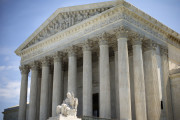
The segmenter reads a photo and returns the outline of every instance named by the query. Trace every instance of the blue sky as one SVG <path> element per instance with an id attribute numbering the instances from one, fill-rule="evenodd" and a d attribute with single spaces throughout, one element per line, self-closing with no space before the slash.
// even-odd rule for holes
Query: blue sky
<path id="1" fill-rule="evenodd" d="M 3 109 L 9 107 L 14 106 L 19 104 L 19 98 L 20 82 L 21 78 L 19 69 L 20 57 L 16 56 L 14 52 L 16 48 L 26 40 L 47 18 L 57 9 L 62 7 L 78 5 L 107 1 L 109 0 L 0 0 L 0 112 L 3 112 Z M 142 10 L 158 20 L 159 21 L 176 31 L 180 33 L 180 0 L 126 0 L 138 8 Z M 4 115 L 0 114 L 0 119 L 2 119 Z"/>

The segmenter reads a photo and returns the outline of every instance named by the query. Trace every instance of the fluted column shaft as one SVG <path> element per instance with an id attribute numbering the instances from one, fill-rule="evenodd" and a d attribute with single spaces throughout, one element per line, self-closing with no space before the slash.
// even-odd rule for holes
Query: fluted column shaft
<path id="1" fill-rule="evenodd" d="M 128 51 L 129 53 L 129 66 L 130 70 L 129 68 L 130 76 L 130 80 L 131 94 L 131 108 L 132 116 L 132 120 L 136 120 L 135 111 L 135 104 L 134 89 L 134 80 L 133 75 L 134 77 L 133 66 L 133 58 L 132 51 Z"/>
<path id="2" fill-rule="evenodd" d="M 140 40 L 133 40 L 133 62 L 134 80 L 135 102 L 136 119 L 137 120 L 147 120 L 146 107 L 145 88 L 144 77 L 143 61 L 142 54 L 142 48 L 141 44 L 142 44 Z"/>
<path id="3" fill-rule="evenodd" d="M 83 116 L 92 116 L 92 54 L 91 49 L 89 45 L 84 45 L 83 50 Z"/>
<path id="4" fill-rule="evenodd" d="M 41 89 L 41 93 L 40 108 L 40 120 L 47 120 L 48 114 L 48 93 L 49 89 L 48 85 L 49 79 L 49 60 L 45 59 L 42 61 L 42 74 Z"/>
<path id="5" fill-rule="evenodd" d="M 28 66 L 22 66 L 20 67 L 21 73 L 21 85 L 20 94 L 19 107 L 18 120 L 26 120 L 26 112 L 27 104 L 26 106 L 27 102 L 27 92 L 28 80 L 28 76 L 29 70 Z"/>
<path id="6" fill-rule="evenodd" d="M 37 112 L 36 108 L 37 110 L 37 94 L 38 80 L 38 73 L 39 67 L 37 63 L 34 63 L 31 67 L 31 81 L 30 92 L 30 96 L 29 109 L 28 120 L 35 120 L 36 118 Z"/>
<path id="7" fill-rule="evenodd" d="M 157 64 L 155 50 L 151 44 L 152 43 L 148 43 L 151 45 L 150 48 L 146 48 L 144 54 L 143 53 L 144 63 L 144 75 L 145 82 L 146 96 L 147 112 L 148 120 L 160 120 L 160 111 L 161 113 L 160 101 L 158 83 L 157 66 Z"/>
<path id="8" fill-rule="evenodd" d="M 53 92 L 52 94 L 53 90 L 53 70 L 51 65 L 49 75 L 49 81 L 48 86 L 49 84 L 48 88 L 49 86 L 48 90 L 49 88 L 48 95 L 48 105 L 49 103 L 48 108 L 48 117 L 52 117 L 52 96 Z"/>
<path id="9" fill-rule="evenodd" d="M 63 97 L 62 92 L 63 94 L 63 88 L 62 90 L 63 86 L 62 73 L 62 65 L 61 54 L 57 53 L 54 57 L 54 75 L 53 80 L 54 78 L 53 83 L 53 95 L 52 110 L 52 115 L 53 117 L 56 116 L 56 107 L 60 104 L 62 103 Z"/>
<path id="10" fill-rule="evenodd" d="M 73 49 L 71 49 L 68 54 L 69 63 L 68 64 L 68 92 L 73 92 L 74 94 L 75 97 L 77 94 L 77 84 L 76 86 L 77 78 L 77 61 L 76 54 Z"/>
<path id="11" fill-rule="evenodd" d="M 115 68 L 115 89 L 116 103 L 115 102 L 116 106 L 116 118 L 119 119 L 120 119 L 119 108 L 119 86 L 118 71 L 118 49 L 116 45 L 113 46 L 114 54 Z"/>
<path id="12" fill-rule="evenodd" d="M 129 69 L 128 51 L 127 44 L 127 40 L 126 36 L 123 36 L 119 35 L 118 38 L 118 69 L 118 73 L 119 77 L 118 75 L 119 85 L 119 107 L 120 111 L 119 116 L 120 114 L 120 120 L 130 120 L 132 119 L 131 114 L 131 103 L 130 86 Z"/>
<path id="13" fill-rule="evenodd" d="M 42 74 L 41 70 L 39 70 L 38 77 L 38 84 L 37 82 L 38 87 L 37 90 L 38 88 L 37 93 L 37 102 L 36 115 L 36 120 L 39 120 L 40 107 L 40 103 L 41 89 L 41 74 Z"/>
<path id="14" fill-rule="evenodd" d="M 171 93 L 170 88 L 169 73 L 169 65 L 168 61 L 169 63 L 168 56 L 168 50 L 165 48 L 161 48 L 161 57 L 162 71 L 163 87 L 163 106 L 165 110 L 166 118 L 168 120 L 172 120 L 173 118 L 172 108 Z"/>
<path id="15" fill-rule="evenodd" d="M 111 104 L 110 97 L 110 75 L 109 58 L 109 48 L 108 44 L 106 40 L 101 40 L 100 43 L 100 64 L 99 62 L 100 66 L 100 103 L 99 101 L 100 105 L 100 117 L 103 118 L 111 118 L 111 106 L 110 102 Z"/>

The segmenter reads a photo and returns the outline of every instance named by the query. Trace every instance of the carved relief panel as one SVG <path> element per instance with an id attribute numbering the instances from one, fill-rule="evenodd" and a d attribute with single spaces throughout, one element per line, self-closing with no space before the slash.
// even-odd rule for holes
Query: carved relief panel
<path id="1" fill-rule="evenodd" d="M 37 43 L 46 38 L 57 33 L 58 32 L 66 29 L 74 25 L 79 23 L 84 20 L 100 13 L 108 9 L 110 9 L 110 7 L 108 7 L 104 8 L 92 9 L 88 10 L 76 11 L 61 13 L 60 14 L 56 16 L 56 18 L 47 25 L 46 28 L 45 28 L 37 35 L 34 38 L 24 49 L 25 49 L 34 44 Z"/>

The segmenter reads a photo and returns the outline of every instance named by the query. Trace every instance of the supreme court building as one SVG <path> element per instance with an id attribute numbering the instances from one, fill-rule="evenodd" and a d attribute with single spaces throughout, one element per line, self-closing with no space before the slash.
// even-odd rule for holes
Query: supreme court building
<path id="1" fill-rule="evenodd" d="M 91 4 L 61 8 L 57 9 L 32 35 L 19 46 L 15 52 L 21 59 L 21 64 L 20 68 L 21 74 L 21 86 L 19 107 L 4 109 L 4 120 L 10 120 L 10 116 L 15 120 L 46 120 L 50 117 L 56 117 L 56 106 L 61 104 L 65 98 L 68 91 L 73 93 L 77 97 L 79 102 L 78 109 L 78 117 L 86 116 L 122 120 L 180 120 L 180 34 L 174 31 L 129 3 L 125 1 L 113 1 Z M 30 96 L 29 104 L 27 106 L 27 97 L 28 75 L 31 71 Z"/>

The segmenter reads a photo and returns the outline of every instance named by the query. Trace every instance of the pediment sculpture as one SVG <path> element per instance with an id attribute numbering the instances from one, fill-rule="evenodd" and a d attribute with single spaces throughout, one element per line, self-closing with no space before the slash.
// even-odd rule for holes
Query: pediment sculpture
<path id="1" fill-rule="evenodd" d="M 77 113 L 78 99 L 74 97 L 74 94 L 70 92 L 67 93 L 67 98 L 65 99 L 61 105 L 58 105 L 56 110 L 57 114 L 59 114 L 65 116 L 65 117 L 72 116 L 76 118 L 77 117 Z"/>
<path id="2" fill-rule="evenodd" d="M 25 49 L 32 45 L 37 43 L 48 37 L 53 35 L 60 31 L 62 31 L 74 25 L 79 23 L 84 20 L 86 20 L 86 19 L 98 14 L 108 9 L 110 9 L 110 7 L 105 7 L 107 8 L 102 8 L 87 10 L 76 11 L 70 12 L 59 13 L 44 29 L 31 40 L 32 41 L 28 43 L 24 48 Z"/>

